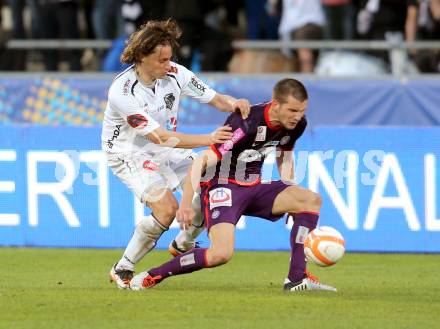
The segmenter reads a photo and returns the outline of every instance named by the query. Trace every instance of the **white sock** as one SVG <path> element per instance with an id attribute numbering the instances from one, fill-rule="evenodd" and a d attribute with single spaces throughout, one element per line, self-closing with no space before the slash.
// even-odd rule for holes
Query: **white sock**
<path id="1" fill-rule="evenodd" d="M 126 248 L 122 257 L 118 262 L 116 269 L 124 269 L 134 271 L 135 265 L 138 262 L 150 251 L 154 248 L 159 238 L 168 228 L 165 227 L 156 220 L 152 214 L 143 218 L 141 222 L 136 227 L 132 237 Z"/>
<path id="2" fill-rule="evenodd" d="M 181 230 L 175 238 L 176 243 L 178 248 L 186 251 L 187 250 L 192 249 L 195 245 L 195 240 L 201 233 L 204 229 L 204 219 L 201 210 L 200 195 L 196 193 L 192 201 L 192 208 L 195 213 L 195 217 L 191 226 L 185 231 Z"/>

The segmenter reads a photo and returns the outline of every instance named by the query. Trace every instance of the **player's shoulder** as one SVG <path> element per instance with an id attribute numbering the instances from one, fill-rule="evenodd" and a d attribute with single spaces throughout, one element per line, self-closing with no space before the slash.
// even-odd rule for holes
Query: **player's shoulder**
<path id="1" fill-rule="evenodd" d="M 293 129 L 292 134 L 296 136 L 296 138 L 299 138 L 304 132 L 307 126 L 307 119 L 305 115 L 301 118 L 301 119 L 297 124 L 295 128 Z"/>
<path id="2" fill-rule="evenodd" d="M 170 68 L 167 73 L 167 75 L 172 75 L 178 77 L 186 75 L 189 73 L 191 73 L 191 71 L 184 66 L 172 61 L 170 63 Z"/>
<path id="3" fill-rule="evenodd" d="M 257 126 L 261 124 L 261 122 L 264 122 L 265 118 L 265 111 L 268 106 L 270 106 L 270 102 L 266 102 L 262 103 L 259 103 L 251 105 L 251 107 L 249 115 L 249 121 L 253 123 Z"/>
<path id="4" fill-rule="evenodd" d="M 267 107 L 270 106 L 270 102 L 262 102 L 264 103 L 259 103 L 251 105 L 251 112 L 252 112 L 257 116 L 264 116 L 264 112 Z"/>
<path id="5" fill-rule="evenodd" d="M 249 123 L 252 123 L 259 124 L 264 117 L 264 113 L 265 109 L 269 104 L 270 106 L 270 102 L 265 102 L 267 103 L 260 103 L 251 105 L 249 115 L 247 119 L 245 120 Z M 238 110 L 230 114 L 235 118 L 243 120 L 241 114 Z"/>
<path id="6" fill-rule="evenodd" d="M 170 62 L 170 68 L 167 73 L 167 79 L 175 80 L 180 89 L 190 77 L 193 73 L 185 67 L 184 66 L 174 62 Z"/>
<path id="7" fill-rule="evenodd" d="M 306 127 L 308 122 L 307 121 L 307 117 L 304 115 L 298 123 L 297 126 L 300 129 L 304 130 Z"/>
<path id="8" fill-rule="evenodd" d="M 134 66 L 131 66 L 124 71 L 119 74 L 113 81 L 109 89 L 109 96 L 113 97 L 118 96 L 122 97 L 127 96 L 134 94 L 134 88 L 138 82 L 136 75 L 134 71 Z"/>
<path id="9" fill-rule="evenodd" d="M 264 120 L 264 109 L 267 103 L 257 104 L 251 105 L 249 116 L 244 120 L 239 110 L 236 110 L 229 115 L 228 119 L 228 123 L 232 124 L 235 126 L 241 126 L 245 128 L 247 133 L 252 134 L 250 133 L 256 132 L 257 128 L 261 125 Z"/>

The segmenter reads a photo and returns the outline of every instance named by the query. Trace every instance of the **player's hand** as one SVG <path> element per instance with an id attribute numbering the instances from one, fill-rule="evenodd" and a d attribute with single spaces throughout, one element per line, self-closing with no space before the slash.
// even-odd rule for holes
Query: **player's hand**
<path id="1" fill-rule="evenodd" d="M 218 128 L 213 132 L 210 135 L 210 144 L 221 144 L 231 139 L 233 135 L 232 130 L 232 129 L 228 124 L 227 126 L 223 126 Z"/>
<path id="2" fill-rule="evenodd" d="M 246 99 L 237 99 L 232 105 L 235 111 L 239 111 L 241 114 L 243 119 L 247 119 L 249 115 L 250 111 L 250 104 L 248 100 Z"/>
<path id="3" fill-rule="evenodd" d="M 195 213 L 191 207 L 184 207 L 180 206 L 176 213 L 176 220 L 177 220 L 179 224 L 181 229 L 184 230 L 188 229 L 191 225 L 193 221 L 195 214 Z"/>

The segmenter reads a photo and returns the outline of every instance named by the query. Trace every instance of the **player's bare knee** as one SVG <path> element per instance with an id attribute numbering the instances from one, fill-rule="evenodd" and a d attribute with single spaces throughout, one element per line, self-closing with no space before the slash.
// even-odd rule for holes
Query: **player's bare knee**
<path id="1" fill-rule="evenodd" d="M 156 218 L 163 224 L 167 226 L 169 226 L 169 225 L 174 218 L 177 210 L 178 210 L 178 204 L 175 198 L 163 198 L 163 199 L 157 202 L 151 203 L 147 203 Z"/>
<path id="2" fill-rule="evenodd" d="M 225 264 L 232 258 L 232 254 L 225 253 L 221 253 L 217 255 L 216 261 L 217 265 L 220 265 Z"/>
<path id="3" fill-rule="evenodd" d="M 311 203 L 316 207 L 321 207 L 322 203 L 322 198 L 320 194 L 319 193 L 311 192 Z"/>
<path id="4" fill-rule="evenodd" d="M 212 250 L 211 254 L 210 252 L 209 262 L 211 266 L 216 266 L 221 265 L 226 263 L 232 258 L 233 254 L 233 250 Z"/>
<path id="5" fill-rule="evenodd" d="M 168 204 L 163 204 L 163 205 L 160 209 L 155 212 L 154 213 L 163 218 L 172 219 L 174 218 L 176 213 L 178 209 L 178 205 L 176 204 L 170 203 Z"/>
<path id="6" fill-rule="evenodd" d="M 309 194 L 309 202 L 315 206 L 321 207 L 322 203 L 322 198 L 320 194 L 315 192 L 310 191 Z"/>
<path id="7" fill-rule="evenodd" d="M 321 207 L 322 203 L 322 198 L 320 194 L 310 191 L 308 191 L 307 196 L 304 207 L 303 211 L 319 211 Z"/>

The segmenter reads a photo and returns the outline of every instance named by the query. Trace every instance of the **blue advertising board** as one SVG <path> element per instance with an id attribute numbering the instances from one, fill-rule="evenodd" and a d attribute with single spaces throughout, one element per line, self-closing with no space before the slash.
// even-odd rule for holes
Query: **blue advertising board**
<path id="1" fill-rule="evenodd" d="M 440 79 L 380 80 L 311 79 L 301 78 L 307 88 L 309 96 L 308 111 L 309 126 L 328 125 L 432 126 L 440 125 L 440 113 L 437 106 L 440 102 Z M 101 123 L 105 109 L 108 89 L 115 75 L 74 76 L 70 78 L 44 75 L 43 77 L 26 75 L 22 78 L 0 77 L 0 123 L 24 123 L 40 125 L 93 126 Z M 276 76 L 249 76 L 213 75 L 201 75 L 200 77 L 218 92 L 241 98 L 247 98 L 253 104 L 270 100 L 272 88 L 279 79 L 289 77 L 289 73 Z M 217 124 L 225 119 L 226 114 L 212 110 L 209 105 L 200 103 L 192 98 L 181 98 L 179 117 L 179 125 Z"/>
<path id="2" fill-rule="evenodd" d="M 411 252 L 440 252 L 440 178 L 438 173 L 440 166 L 440 128 L 347 127 L 315 126 L 307 131 L 297 144 L 295 151 L 295 176 L 298 184 L 321 193 L 324 199 L 319 225 L 329 225 L 339 230 L 345 238 L 348 251 Z M 9 126 L 0 128 L 0 246 L 87 247 L 124 247 L 130 238 L 136 221 L 149 212 L 107 168 L 104 155 L 100 150 L 100 128 L 33 126 Z M 289 224 L 282 220 L 274 224 L 258 218 L 244 217 L 237 226 L 236 249 L 267 250 L 289 250 Z M 263 179 L 278 179 L 273 153 L 264 164 Z M 174 224 L 158 243 L 158 248 L 165 248 L 179 229 Z M 200 133 L 212 130 L 211 126 L 185 126 L 180 130 Z M 208 244 L 208 239 L 204 235 L 202 239 Z"/>

